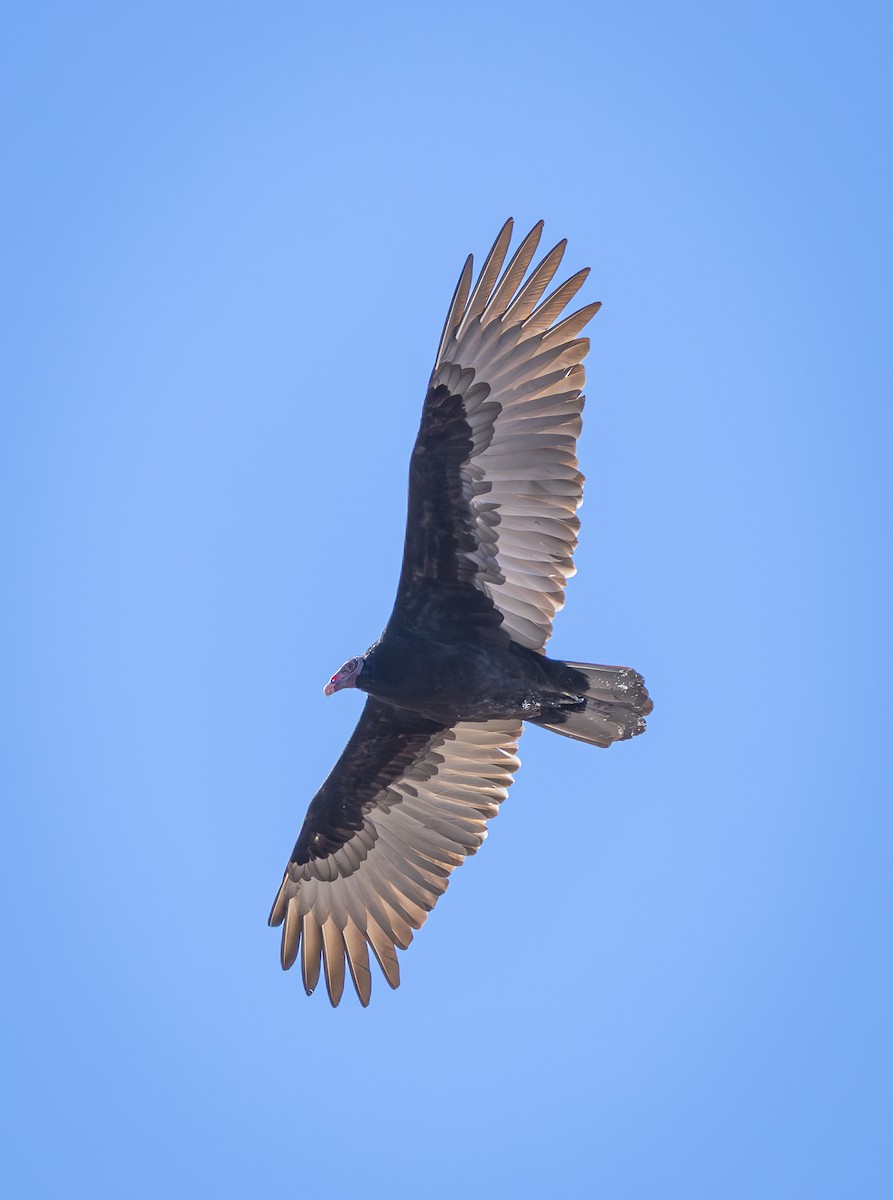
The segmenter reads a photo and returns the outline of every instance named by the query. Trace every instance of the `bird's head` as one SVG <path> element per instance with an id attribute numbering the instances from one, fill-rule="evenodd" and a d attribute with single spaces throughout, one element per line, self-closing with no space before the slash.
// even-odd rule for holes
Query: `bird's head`
<path id="1" fill-rule="evenodd" d="M 341 689 L 357 686 L 357 679 L 363 669 L 364 661 L 363 657 L 354 657 L 343 664 L 324 687 L 324 694 L 328 696 Z"/>

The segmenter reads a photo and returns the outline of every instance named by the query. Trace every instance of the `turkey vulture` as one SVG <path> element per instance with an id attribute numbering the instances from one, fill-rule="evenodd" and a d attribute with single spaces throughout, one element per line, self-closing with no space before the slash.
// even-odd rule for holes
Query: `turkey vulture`
<path id="1" fill-rule="evenodd" d="M 527 275 L 541 237 L 542 221 L 526 236 L 503 271 L 513 229 L 511 219 L 503 227 L 472 288 L 472 256 L 465 263 L 443 329 L 410 463 L 406 542 L 395 604 L 384 633 L 365 653 L 346 662 L 325 685 L 325 695 L 353 686 L 367 693 L 365 707 L 344 752 L 310 805 L 268 920 L 282 929 L 281 967 L 290 969 L 300 952 L 304 989 L 314 992 L 322 965 L 332 1006 L 342 999 L 346 964 L 363 1007 L 371 996 L 370 947 L 390 987 L 400 984 L 396 948 L 405 949 L 448 883 L 450 872 L 479 848 L 519 765 L 516 753 L 523 720 L 602 748 L 641 733 L 652 706 L 641 676 L 630 668 L 551 660 L 542 653 L 573 567 L 583 480 L 574 451 L 583 409 L 584 359 L 590 343 L 578 335 L 601 305 L 593 302 L 560 319 L 589 273 L 583 269 L 541 300 L 562 260 L 563 240 Z"/>

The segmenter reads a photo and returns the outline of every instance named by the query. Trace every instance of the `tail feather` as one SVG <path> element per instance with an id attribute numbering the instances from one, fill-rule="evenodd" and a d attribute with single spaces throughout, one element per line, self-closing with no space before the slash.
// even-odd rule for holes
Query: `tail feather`
<path id="1" fill-rule="evenodd" d="M 562 664 L 583 676 L 580 682 L 582 701 L 577 705 L 552 709 L 534 723 L 570 738 L 606 748 L 616 741 L 629 739 L 645 731 L 646 725 L 644 718 L 652 711 L 653 705 L 644 684 L 643 677 L 630 668 L 571 662 Z"/>

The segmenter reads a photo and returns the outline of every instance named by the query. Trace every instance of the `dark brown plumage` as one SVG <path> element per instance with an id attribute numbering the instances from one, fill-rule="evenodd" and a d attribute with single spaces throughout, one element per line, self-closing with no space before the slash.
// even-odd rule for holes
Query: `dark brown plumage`
<path id="1" fill-rule="evenodd" d="M 364 1006 L 371 993 L 370 947 L 391 987 L 400 983 L 396 947 L 405 948 L 447 885 L 449 873 L 480 846 L 518 767 L 517 744 L 524 720 L 601 747 L 643 732 L 651 704 L 640 675 L 628 668 L 549 660 L 542 652 L 572 570 L 583 481 L 574 449 L 581 426 L 586 340 L 577 336 L 600 306 L 594 303 L 558 321 L 588 273 L 581 271 L 540 302 L 562 259 L 562 242 L 527 276 L 543 225 L 537 224 L 502 271 L 513 228 L 507 221 L 471 290 L 472 259 L 467 260 L 444 327 L 411 460 L 404 559 L 394 609 L 383 636 L 362 657 L 347 662 L 325 688 L 359 687 L 369 697 L 356 729 L 331 774 L 311 802 L 269 919 L 282 927 L 282 966 L 288 969 L 300 955 L 305 989 L 313 992 L 322 967 L 331 1004 L 341 1000 L 347 968 Z"/>

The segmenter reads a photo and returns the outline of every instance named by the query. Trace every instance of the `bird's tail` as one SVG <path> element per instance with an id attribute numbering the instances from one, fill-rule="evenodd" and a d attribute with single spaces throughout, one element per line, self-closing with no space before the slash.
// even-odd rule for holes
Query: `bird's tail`
<path id="1" fill-rule="evenodd" d="M 569 662 L 561 664 L 579 677 L 573 683 L 582 698 L 578 704 L 552 709 L 533 723 L 570 738 L 602 747 L 608 747 L 615 741 L 628 739 L 644 732 L 646 726 L 644 718 L 652 711 L 653 705 L 640 675 L 631 668 Z"/>

